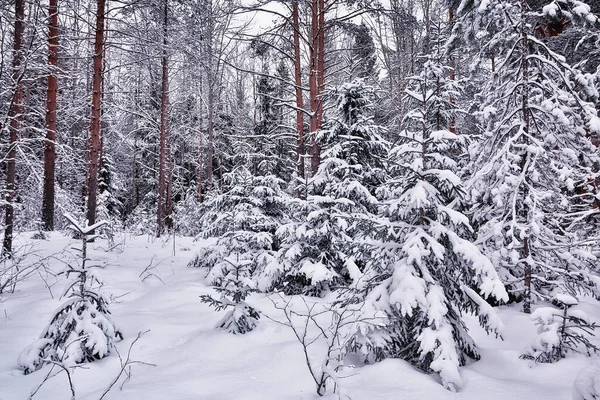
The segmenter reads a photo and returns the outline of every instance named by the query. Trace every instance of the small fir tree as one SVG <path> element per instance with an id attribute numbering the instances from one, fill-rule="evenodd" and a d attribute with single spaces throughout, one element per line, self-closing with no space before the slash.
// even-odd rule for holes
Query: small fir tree
<path id="1" fill-rule="evenodd" d="M 553 304 L 557 307 L 539 307 L 532 313 L 531 318 L 538 327 L 538 335 L 535 341 L 521 358 L 532 360 L 543 363 L 552 363 L 566 357 L 567 353 L 574 352 L 581 353 L 585 352 L 588 356 L 600 350 L 597 346 L 590 341 L 590 337 L 594 336 L 593 332 L 597 326 L 595 322 L 591 322 L 588 316 L 583 311 L 573 308 L 578 304 L 578 300 L 570 295 L 558 294 L 553 300 Z"/>
<path id="2" fill-rule="evenodd" d="M 221 320 L 216 324 L 216 328 L 222 328 L 233 334 L 244 334 L 250 332 L 257 326 L 260 315 L 256 310 L 245 302 L 246 298 L 253 292 L 258 292 L 258 290 L 251 287 L 253 284 L 251 275 L 248 266 L 253 262 L 250 260 L 241 260 L 237 254 L 232 254 L 224 258 L 220 265 L 221 269 L 220 276 L 216 279 L 214 283 L 216 291 L 220 294 L 220 298 L 216 299 L 209 295 L 201 295 L 201 301 L 207 303 L 218 311 L 225 310 L 231 308 Z"/>
<path id="3" fill-rule="evenodd" d="M 387 144 L 382 137 L 383 128 L 375 123 L 371 113 L 375 94 L 373 89 L 360 80 L 345 84 L 327 95 L 336 107 L 329 117 L 325 128 L 318 135 L 323 151 L 323 158 L 318 171 L 309 183 L 310 193 L 299 211 L 300 219 L 282 227 L 276 232 L 283 246 L 280 253 L 285 275 L 282 285 L 287 294 L 307 294 L 319 296 L 338 286 L 346 286 L 359 271 L 362 262 L 353 255 L 353 245 L 358 237 L 364 234 L 365 220 L 376 214 L 378 203 L 373 192 L 385 177 L 384 166 L 387 153 Z"/>
<path id="4" fill-rule="evenodd" d="M 73 274 L 77 277 L 68 284 L 64 294 L 70 298 L 58 310 L 52 318 L 38 340 L 23 350 L 18 359 L 19 365 L 26 375 L 40 368 L 49 361 L 59 362 L 66 366 L 94 361 L 106 357 L 113 349 L 115 340 L 122 339 L 122 334 L 115 326 L 109 317 L 110 313 L 106 299 L 93 286 L 101 284 L 101 279 L 94 273 L 93 266 L 88 266 L 87 249 L 87 243 L 94 238 L 93 232 L 108 222 L 101 221 L 91 226 L 80 226 L 74 218 L 67 214 L 70 225 L 81 237 L 82 242 L 81 255 L 81 264 L 77 266 L 69 265 L 65 272 L 67 276 Z"/>

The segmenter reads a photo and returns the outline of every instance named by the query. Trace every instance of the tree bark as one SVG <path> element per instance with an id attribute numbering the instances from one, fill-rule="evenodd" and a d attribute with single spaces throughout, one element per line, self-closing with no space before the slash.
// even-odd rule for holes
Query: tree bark
<path id="1" fill-rule="evenodd" d="M 42 216 L 43 230 L 50 231 L 54 230 L 55 176 L 55 146 L 57 125 L 56 120 L 58 83 L 56 73 L 58 61 L 58 52 L 59 36 L 58 27 L 58 0 L 49 0 L 49 22 L 48 27 L 49 31 L 48 44 L 48 63 L 49 73 L 47 85 L 46 131 L 46 137 L 44 149 L 44 188 L 43 193 Z"/>
<path id="2" fill-rule="evenodd" d="M 14 204 L 13 206 L 15 187 L 15 170 L 16 148 L 19 130 L 23 119 L 23 90 L 21 80 L 23 72 L 22 67 L 24 57 L 23 55 L 22 42 L 24 30 L 24 0 L 15 0 L 15 7 L 14 37 L 13 50 L 13 64 L 12 79 L 15 86 L 15 94 L 9 112 L 10 125 L 9 126 L 9 149 L 6 176 L 6 188 L 5 229 L 2 253 L 10 258 L 12 251 L 13 234 L 14 224 Z"/>
<path id="3" fill-rule="evenodd" d="M 296 88 L 295 92 L 296 96 L 296 120 L 298 135 L 297 149 L 298 167 L 298 177 L 304 178 L 304 171 L 305 167 L 304 158 L 304 124 L 303 103 L 302 78 L 301 71 L 300 40 L 300 35 L 298 1 L 294 0 L 292 4 L 292 15 L 294 51 L 294 62 L 295 82 Z"/>
<path id="4" fill-rule="evenodd" d="M 95 224 L 96 220 L 97 196 L 99 164 L 100 132 L 100 124 L 102 101 L 103 60 L 104 44 L 105 16 L 105 0 L 97 0 L 96 24 L 93 63 L 92 100 L 92 106 L 89 149 L 89 163 L 87 189 L 87 218 L 89 226 Z"/>
<path id="5" fill-rule="evenodd" d="M 168 0 L 164 0 L 163 33 L 162 70 L 161 102 L 160 121 L 159 165 L 159 180 L 158 191 L 157 214 L 157 237 L 160 237 L 163 232 L 166 217 L 165 213 L 166 209 L 165 205 L 166 185 L 166 161 L 167 123 L 168 87 L 168 56 L 167 52 L 168 36 Z"/>
<path id="6" fill-rule="evenodd" d="M 322 116 L 321 91 L 324 85 L 324 47 L 324 13 L 324 0 L 312 0 L 311 7 L 311 33 L 310 56 L 310 68 L 309 83 L 311 110 L 310 129 L 313 136 L 311 146 L 311 170 L 314 176 L 318 169 L 320 164 L 320 147 L 315 137 L 317 132 L 321 126 Z"/>

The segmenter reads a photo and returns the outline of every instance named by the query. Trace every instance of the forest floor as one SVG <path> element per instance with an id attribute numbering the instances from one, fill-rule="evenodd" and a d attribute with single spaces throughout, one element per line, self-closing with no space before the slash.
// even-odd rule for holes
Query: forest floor
<path id="1" fill-rule="evenodd" d="M 316 399 L 315 387 L 304 360 L 303 350 L 290 329 L 267 318 L 262 318 L 256 330 L 246 335 L 233 335 L 213 327 L 222 315 L 200 301 L 200 294 L 214 294 L 202 270 L 186 267 L 199 244 L 190 238 L 177 238 L 174 247 L 172 238 L 159 239 L 121 234 L 115 238 L 116 247 L 111 249 L 104 239 L 92 244 L 89 256 L 93 263 L 102 265 L 101 274 L 105 284 L 104 293 L 114 301 L 110 305 L 113 320 L 126 336 L 116 347 L 124 358 L 138 333 L 147 331 L 131 349 L 132 359 L 156 365 L 136 364 L 132 365 L 130 378 L 120 390 L 122 378 L 104 399 L 153 400 L 246 399 Z M 573 383 L 578 373 L 596 362 L 599 357 L 571 356 L 555 364 L 532 365 L 518 357 L 536 335 L 536 330 L 529 317 L 510 307 L 501 307 L 497 310 L 504 324 L 504 341 L 485 334 L 474 317 L 468 317 L 470 332 L 481 350 L 481 360 L 462 368 L 464 387 L 456 394 L 442 388 L 435 376 L 421 373 L 402 360 L 389 360 L 356 369 L 340 382 L 345 394 L 354 399 L 436 399 L 486 400 L 503 399 L 571 399 Z M 68 262 L 77 262 L 78 241 L 58 233 L 52 234 L 49 240 L 32 240 L 30 234 L 19 235 L 18 242 L 29 247 L 23 265 L 44 258 L 48 269 L 39 271 L 20 283 L 15 293 L 0 294 L 0 400 L 26 399 L 47 375 L 50 365 L 25 377 L 17 367 L 17 358 L 22 349 L 38 337 L 59 305 L 66 282 L 64 275 L 56 275 Z M 121 369 L 119 358 L 113 355 L 75 370 L 72 376 L 77 400 L 99 399 Z M 63 400 L 71 398 L 66 374 L 61 373 L 45 382 L 33 399 Z M 283 316 L 265 294 L 253 294 L 247 302 L 275 320 Z M 580 307 L 595 320 L 600 322 L 600 302 L 584 298 Z M 319 349 L 311 349 L 311 356 L 319 358 Z"/>

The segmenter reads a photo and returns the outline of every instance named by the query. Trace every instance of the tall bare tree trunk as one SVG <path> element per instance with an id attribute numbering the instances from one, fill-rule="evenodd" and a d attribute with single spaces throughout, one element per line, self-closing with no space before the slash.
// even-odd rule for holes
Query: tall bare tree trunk
<path id="1" fill-rule="evenodd" d="M 164 0 L 163 38 L 162 67 L 161 109 L 160 114 L 160 123 L 159 166 L 158 203 L 157 204 L 157 236 L 159 237 L 163 232 L 166 215 L 165 214 L 166 209 L 165 204 L 166 187 L 167 135 L 167 116 L 168 94 L 168 56 L 167 52 L 168 36 L 168 0 Z"/>
<path id="2" fill-rule="evenodd" d="M 172 191 L 173 183 L 173 168 L 174 162 L 169 141 L 167 141 L 166 157 L 166 161 L 167 167 L 165 174 L 166 180 L 166 185 L 165 192 L 166 190 L 165 203 L 165 221 L 166 227 L 169 231 L 173 229 L 173 213 L 172 215 L 173 205 Z"/>
<path id="3" fill-rule="evenodd" d="M 212 7 L 212 0 L 207 0 L 207 19 L 208 31 L 206 37 L 208 65 L 207 72 L 207 98 L 208 102 L 207 125 L 208 142 L 207 155 L 207 186 L 209 191 L 211 189 L 213 180 L 213 168 L 214 146 L 213 130 L 214 126 L 214 105 L 215 88 L 217 76 L 216 71 L 214 71 L 213 48 L 212 39 L 213 41 L 214 27 L 214 17 Z"/>
<path id="4" fill-rule="evenodd" d="M 15 186 L 15 168 L 16 148 L 19 130 L 23 119 L 23 110 L 22 67 L 24 57 L 23 55 L 22 42 L 24 30 L 24 0 L 15 0 L 15 7 L 14 37 L 13 52 L 13 64 L 12 79 L 15 86 L 15 92 L 9 112 L 10 126 L 9 124 L 10 140 L 10 146 L 8 156 L 6 179 L 6 198 L 5 229 L 2 253 L 10 257 L 12 252 L 13 233 L 14 223 L 14 205 L 13 205 Z"/>
<path id="5" fill-rule="evenodd" d="M 322 96 L 324 92 L 325 84 L 325 32 L 326 28 L 325 21 L 325 0 L 319 0 L 319 16 L 318 21 L 319 27 L 318 31 L 319 35 L 318 43 L 317 66 L 317 90 L 318 94 L 317 103 L 317 129 L 321 129 L 323 118 L 323 100 Z M 313 155 L 314 163 L 313 169 L 315 173 L 320 164 L 320 159 L 321 151 L 319 143 L 317 142 L 314 147 Z"/>
<path id="6" fill-rule="evenodd" d="M 55 192 L 54 179 L 55 181 L 55 145 L 57 124 L 56 122 L 57 100 L 57 92 L 58 86 L 56 73 L 58 61 L 58 0 L 49 0 L 49 21 L 48 26 L 49 30 L 48 45 L 48 63 L 49 73 L 47 85 L 46 131 L 46 137 L 44 149 L 44 182 L 42 212 L 43 229 L 49 231 L 54 230 L 54 214 Z"/>
<path id="7" fill-rule="evenodd" d="M 103 59 L 104 45 L 105 15 L 105 0 L 97 0 L 96 24 L 93 63 L 92 102 L 92 109 L 90 134 L 89 163 L 87 189 L 87 219 L 89 225 L 94 225 L 96 218 L 97 198 L 99 163 L 100 137 L 100 124 L 102 101 Z"/>
<path id="8" fill-rule="evenodd" d="M 522 39 L 521 46 L 521 65 L 523 85 L 522 86 L 522 96 L 521 103 L 523 122 L 523 128 L 526 145 L 528 145 L 528 137 L 530 129 L 529 106 L 528 108 L 529 91 L 528 78 L 529 80 L 528 59 L 528 39 L 525 14 L 527 6 L 526 0 L 521 0 L 521 35 Z M 524 294 L 523 309 L 524 313 L 531 314 L 531 290 L 532 270 L 531 265 L 528 260 L 530 255 L 530 250 L 529 231 L 526 235 L 523 239 L 523 249 L 522 260 L 524 271 L 524 285 L 525 289 Z M 527 185 L 524 185 L 523 202 L 523 206 L 525 209 L 523 214 L 527 217 L 529 214 L 526 199 L 529 193 Z M 529 155 L 526 153 L 522 158 L 520 165 L 522 173 L 524 173 Z"/>
<path id="9" fill-rule="evenodd" d="M 310 68 L 309 83 L 311 110 L 310 129 L 313 136 L 311 147 L 311 170 L 314 176 L 318 169 L 320 164 L 320 148 L 318 142 L 314 136 L 321 126 L 322 114 L 321 91 L 324 85 L 324 37 L 325 19 L 324 0 L 312 0 L 311 7 L 311 15 L 312 19 L 311 24 L 310 63 Z"/>
<path id="10" fill-rule="evenodd" d="M 299 18 L 298 1 L 294 0 L 292 4 L 292 14 L 294 53 L 294 62 L 295 82 L 296 88 L 295 92 L 296 98 L 296 120 L 298 135 L 297 149 L 298 165 L 298 176 L 303 179 L 305 166 L 304 159 L 304 124 L 303 101 L 302 79 L 301 70 L 300 41 L 300 33 Z"/>
<path id="11" fill-rule="evenodd" d="M 198 195 L 198 201 L 203 202 L 203 192 L 202 187 L 204 162 L 203 161 L 203 124 L 204 126 L 203 117 L 204 102 L 203 99 L 203 82 L 202 71 L 199 76 L 199 151 L 198 182 L 198 189 L 197 187 Z"/>

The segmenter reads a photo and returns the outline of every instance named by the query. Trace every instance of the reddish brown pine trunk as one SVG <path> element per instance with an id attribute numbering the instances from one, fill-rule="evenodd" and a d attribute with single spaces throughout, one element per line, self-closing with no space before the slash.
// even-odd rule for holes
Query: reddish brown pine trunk
<path id="1" fill-rule="evenodd" d="M 9 124 L 10 140 L 10 147 L 8 155 L 6 182 L 6 198 L 5 231 L 4 236 L 2 254 L 6 255 L 10 257 L 12 250 L 14 215 L 14 208 L 13 203 L 15 187 L 15 169 L 16 147 L 18 138 L 18 134 L 23 117 L 23 93 L 21 79 L 23 71 L 21 71 L 23 62 L 22 41 L 24 29 L 24 0 L 16 0 L 15 7 L 14 39 L 13 52 L 13 66 L 12 79 L 16 86 L 13 100 L 9 112 L 10 126 Z"/>
<path id="2" fill-rule="evenodd" d="M 168 92 L 168 59 L 167 48 L 168 0 L 164 0 L 163 40 L 162 69 L 161 107 L 160 118 L 161 122 L 160 131 L 159 158 L 159 180 L 158 191 L 157 214 L 157 236 L 159 237 L 163 233 L 165 220 L 166 170 L 166 158 L 167 114 Z"/>
<path id="3" fill-rule="evenodd" d="M 101 111 L 103 70 L 102 72 L 103 63 L 105 16 L 105 0 L 97 0 L 97 5 L 96 24 L 93 63 L 92 102 L 92 110 L 90 134 L 89 166 L 87 188 L 87 219 L 89 225 L 93 225 L 96 221 L 97 194 L 98 184 L 99 159 L 100 137 L 100 125 Z"/>
<path id="4" fill-rule="evenodd" d="M 57 92 L 58 86 L 56 72 L 58 61 L 58 0 L 49 0 L 49 15 L 48 62 L 49 73 L 47 87 L 46 131 L 46 137 L 44 149 L 44 188 L 43 193 L 42 216 L 43 229 L 49 231 L 54 230 L 54 212 L 55 190 L 54 186 L 55 172 L 55 150 L 56 130 Z"/>
<path id="5" fill-rule="evenodd" d="M 302 178 L 304 177 L 304 126 L 303 103 L 302 78 L 301 73 L 300 43 L 299 32 L 299 20 L 298 1 L 294 0 L 292 4 L 293 42 L 294 40 L 294 59 L 295 79 L 296 91 L 295 89 L 296 99 L 296 119 L 298 135 L 297 151 L 298 163 L 298 176 Z"/>
<path id="6" fill-rule="evenodd" d="M 322 113 L 321 94 L 324 84 L 324 4 L 324 0 L 312 0 L 311 9 L 312 13 L 311 32 L 311 44 L 309 85 L 310 93 L 311 113 L 310 128 L 313 135 L 320 129 L 322 120 Z M 320 164 L 320 147 L 315 137 L 313 136 L 311 147 L 311 168 L 313 175 L 317 172 Z"/>

